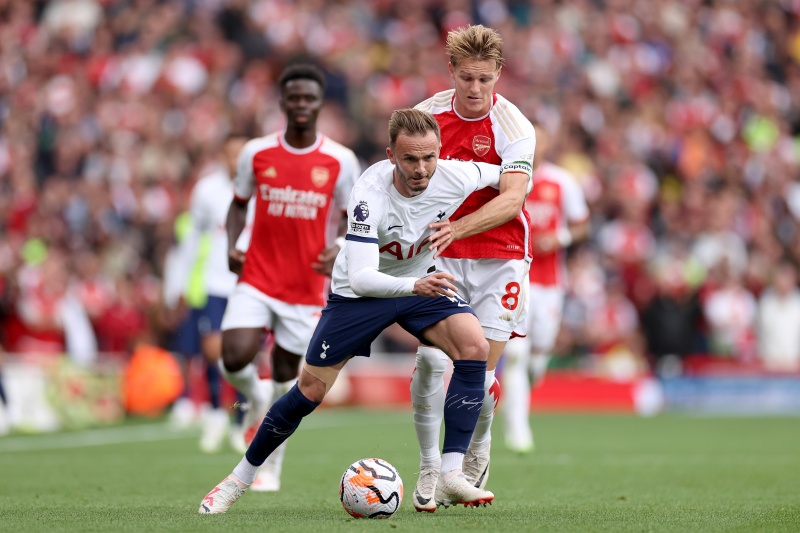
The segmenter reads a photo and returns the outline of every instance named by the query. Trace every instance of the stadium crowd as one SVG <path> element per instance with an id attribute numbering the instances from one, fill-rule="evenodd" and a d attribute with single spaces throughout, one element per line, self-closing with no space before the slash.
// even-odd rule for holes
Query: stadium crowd
<path id="1" fill-rule="evenodd" d="M 556 139 L 556 163 L 570 170 L 581 184 L 591 208 L 593 232 L 590 241 L 569 256 L 570 290 L 557 350 L 595 364 L 621 360 L 665 371 L 683 356 L 709 353 L 782 371 L 800 368 L 800 294 L 796 280 L 800 261 L 800 0 L 336 0 L 78 0 L 28 1 L 0 0 L 0 342 L 8 352 L 87 352 L 128 352 L 139 339 L 162 344 L 175 319 L 162 311 L 160 287 L 164 257 L 174 241 L 175 217 L 186 210 L 192 184 L 219 160 L 222 141 L 232 132 L 255 136 L 281 127 L 275 80 L 284 65 L 301 58 L 317 62 L 327 74 L 327 101 L 318 129 L 354 150 L 364 167 L 385 157 L 387 119 L 393 109 L 412 106 L 431 94 L 451 87 L 442 42 L 449 29 L 480 22 L 501 32 L 508 60 L 497 89 Z"/>

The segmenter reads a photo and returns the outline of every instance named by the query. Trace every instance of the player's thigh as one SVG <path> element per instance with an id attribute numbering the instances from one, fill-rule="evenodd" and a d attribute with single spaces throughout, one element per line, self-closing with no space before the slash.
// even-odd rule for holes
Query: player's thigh
<path id="1" fill-rule="evenodd" d="M 559 330 L 562 315 L 564 296 L 563 289 L 556 287 L 546 287 L 538 285 L 530 285 L 527 334 L 532 350 L 539 352 L 549 352 L 552 348 Z"/>
<path id="2" fill-rule="evenodd" d="M 465 289 L 465 296 L 480 321 L 487 339 L 502 342 L 506 342 L 524 318 L 527 307 L 527 290 L 529 284 L 527 280 L 528 263 L 523 260 L 478 259 L 453 259 L 447 264 L 454 264 L 453 269 L 458 271 Z"/>
<path id="3" fill-rule="evenodd" d="M 311 338 L 305 356 L 305 366 L 328 367 L 336 365 L 353 356 L 362 356 L 369 357 L 372 343 L 382 331 L 397 319 L 397 314 L 394 299 L 386 298 L 346 298 L 333 294 L 329 298 Z"/>
<path id="4" fill-rule="evenodd" d="M 200 335 L 200 342 L 201 350 L 206 360 L 213 363 L 219 359 L 222 347 L 222 341 L 221 326 L 227 303 L 227 298 L 209 295 L 207 302 L 202 311 L 198 323 L 198 328 Z"/>
<path id="5" fill-rule="evenodd" d="M 488 343 L 483 335 L 483 331 L 476 316 L 471 313 L 459 313 L 450 315 L 424 330 L 424 335 L 427 340 L 445 352 L 452 360 L 486 360 L 489 349 Z"/>
<path id="6" fill-rule="evenodd" d="M 434 345 L 446 352 L 451 359 L 485 359 L 485 353 L 488 348 L 478 321 L 468 303 L 457 295 L 456 297 L 435 297 L 431 298 L 407 297 L 396 299 L 399 314 L 397 322 L 407 331 L 418 338 L 423 345 Z"/>

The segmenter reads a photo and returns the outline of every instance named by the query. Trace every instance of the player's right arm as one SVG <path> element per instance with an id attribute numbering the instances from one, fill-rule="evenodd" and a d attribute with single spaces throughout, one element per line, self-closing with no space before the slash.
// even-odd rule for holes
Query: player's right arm
<path id="1" fill-rule="evenodd" d="M 237 159 L 237 172 L 234 182 L 234 196 L 229 207 L 226 219 L 226 229 L 228 245 L 228 261 L 229 269 L 237 275 L 241 275 L 246 253 L 236 248 L 236 244 L 246 224 L 249 199 L 255 190 L 255 177 L 253 171 L 251 142 L 244 146 Z"/>

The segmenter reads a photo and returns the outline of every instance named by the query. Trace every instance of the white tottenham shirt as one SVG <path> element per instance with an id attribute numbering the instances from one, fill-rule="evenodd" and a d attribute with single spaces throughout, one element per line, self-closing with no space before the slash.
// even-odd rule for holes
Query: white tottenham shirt
<path id="1" fill-rule="evenodd" d="M 331 292 L 344 297 L 390 297 L 411 296 L 416 280 L 436 271 L 433 258 L 435 251 L 428 248 L 427 240 L 434 231 L 427 226 L 432 223 L 449 218 L 458 207 L 474 191 L 487 187 L 499 188 L 500 167 L 495 165 L 451 160 L 440 160 L 426 190 L 414 197 L 403 197 L 393 185 L 394 165 L 387 159 L 368 168 L 357 181 L 351 193 L 348 208 L 348 227 L 345 248 L 338 254 L 333 270 Z"/>

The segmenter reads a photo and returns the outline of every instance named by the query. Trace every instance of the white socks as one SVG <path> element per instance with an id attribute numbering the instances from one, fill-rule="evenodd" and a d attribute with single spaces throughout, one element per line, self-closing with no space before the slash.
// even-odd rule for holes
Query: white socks
<path id="1" fill-rule="evenodd" d="M 444 383 L 444 374 L 449 364 L 449 359 L 446 354 L 437 348 L 420 346 L 417 351 L 416 364 L 416 369 L 412 376 L 410 389 L 411 393 L 414 424 L 420 449 L 420 467 L 439 469 L 441 464 L 440 449 L 440 436 L 444 413 L 445 392 Z"/>
<path id="2" fill-rule="evenodd" d="M 443 454 L 441 468 L 440 472 L 442 477 L 454 470 L 461 470 L 464 457 L 464 454 L 456 452 L 449 452 Z"/>
<path id="3" fill-rule="evenodd" d="M 260 397 L 263 393 L 263 389 L 259 389 L 259 384 L 260 380 L 256 366 L 252 362 L 239 371 L 234 372 L 230 372 L 225 368 L 221 358 L 218 363 L 222 376 L 250 401 L 255 397 Z"/>
<path id="4" fill-rule="evenodd" d="M 496 398 L 490 393 L 490 389 L 495 385 L 495 370 L 486 371 L 484 386 L 485 395 L 483 404 L 469 447 L 470 450 L 481 451 L 489 449 L 491 442 L 491 429 L 496 403 Z"/>
<path id="5" fill-rule="evenodd" d="M 507 343 L 503 359 L 503 373 L 502 377 L 504 400 L 502 410 L 506 436 L 506 440 L 520 440 L 525 441 L 529 440 L 529 399 L 531 384 L 529 376 L 530 348 L 528 340 L 523 338 L 514 338 Z"/>
<path id="6" fill-rule="evenodd" d="M 239 464 L 234 468 L 233 473 L 239 480 L 248 485 L 252 484 L 255 479 L 257 471 L 259 467 L 251 464 L 247 461 L 246 457 L 243 457 Z"/>

